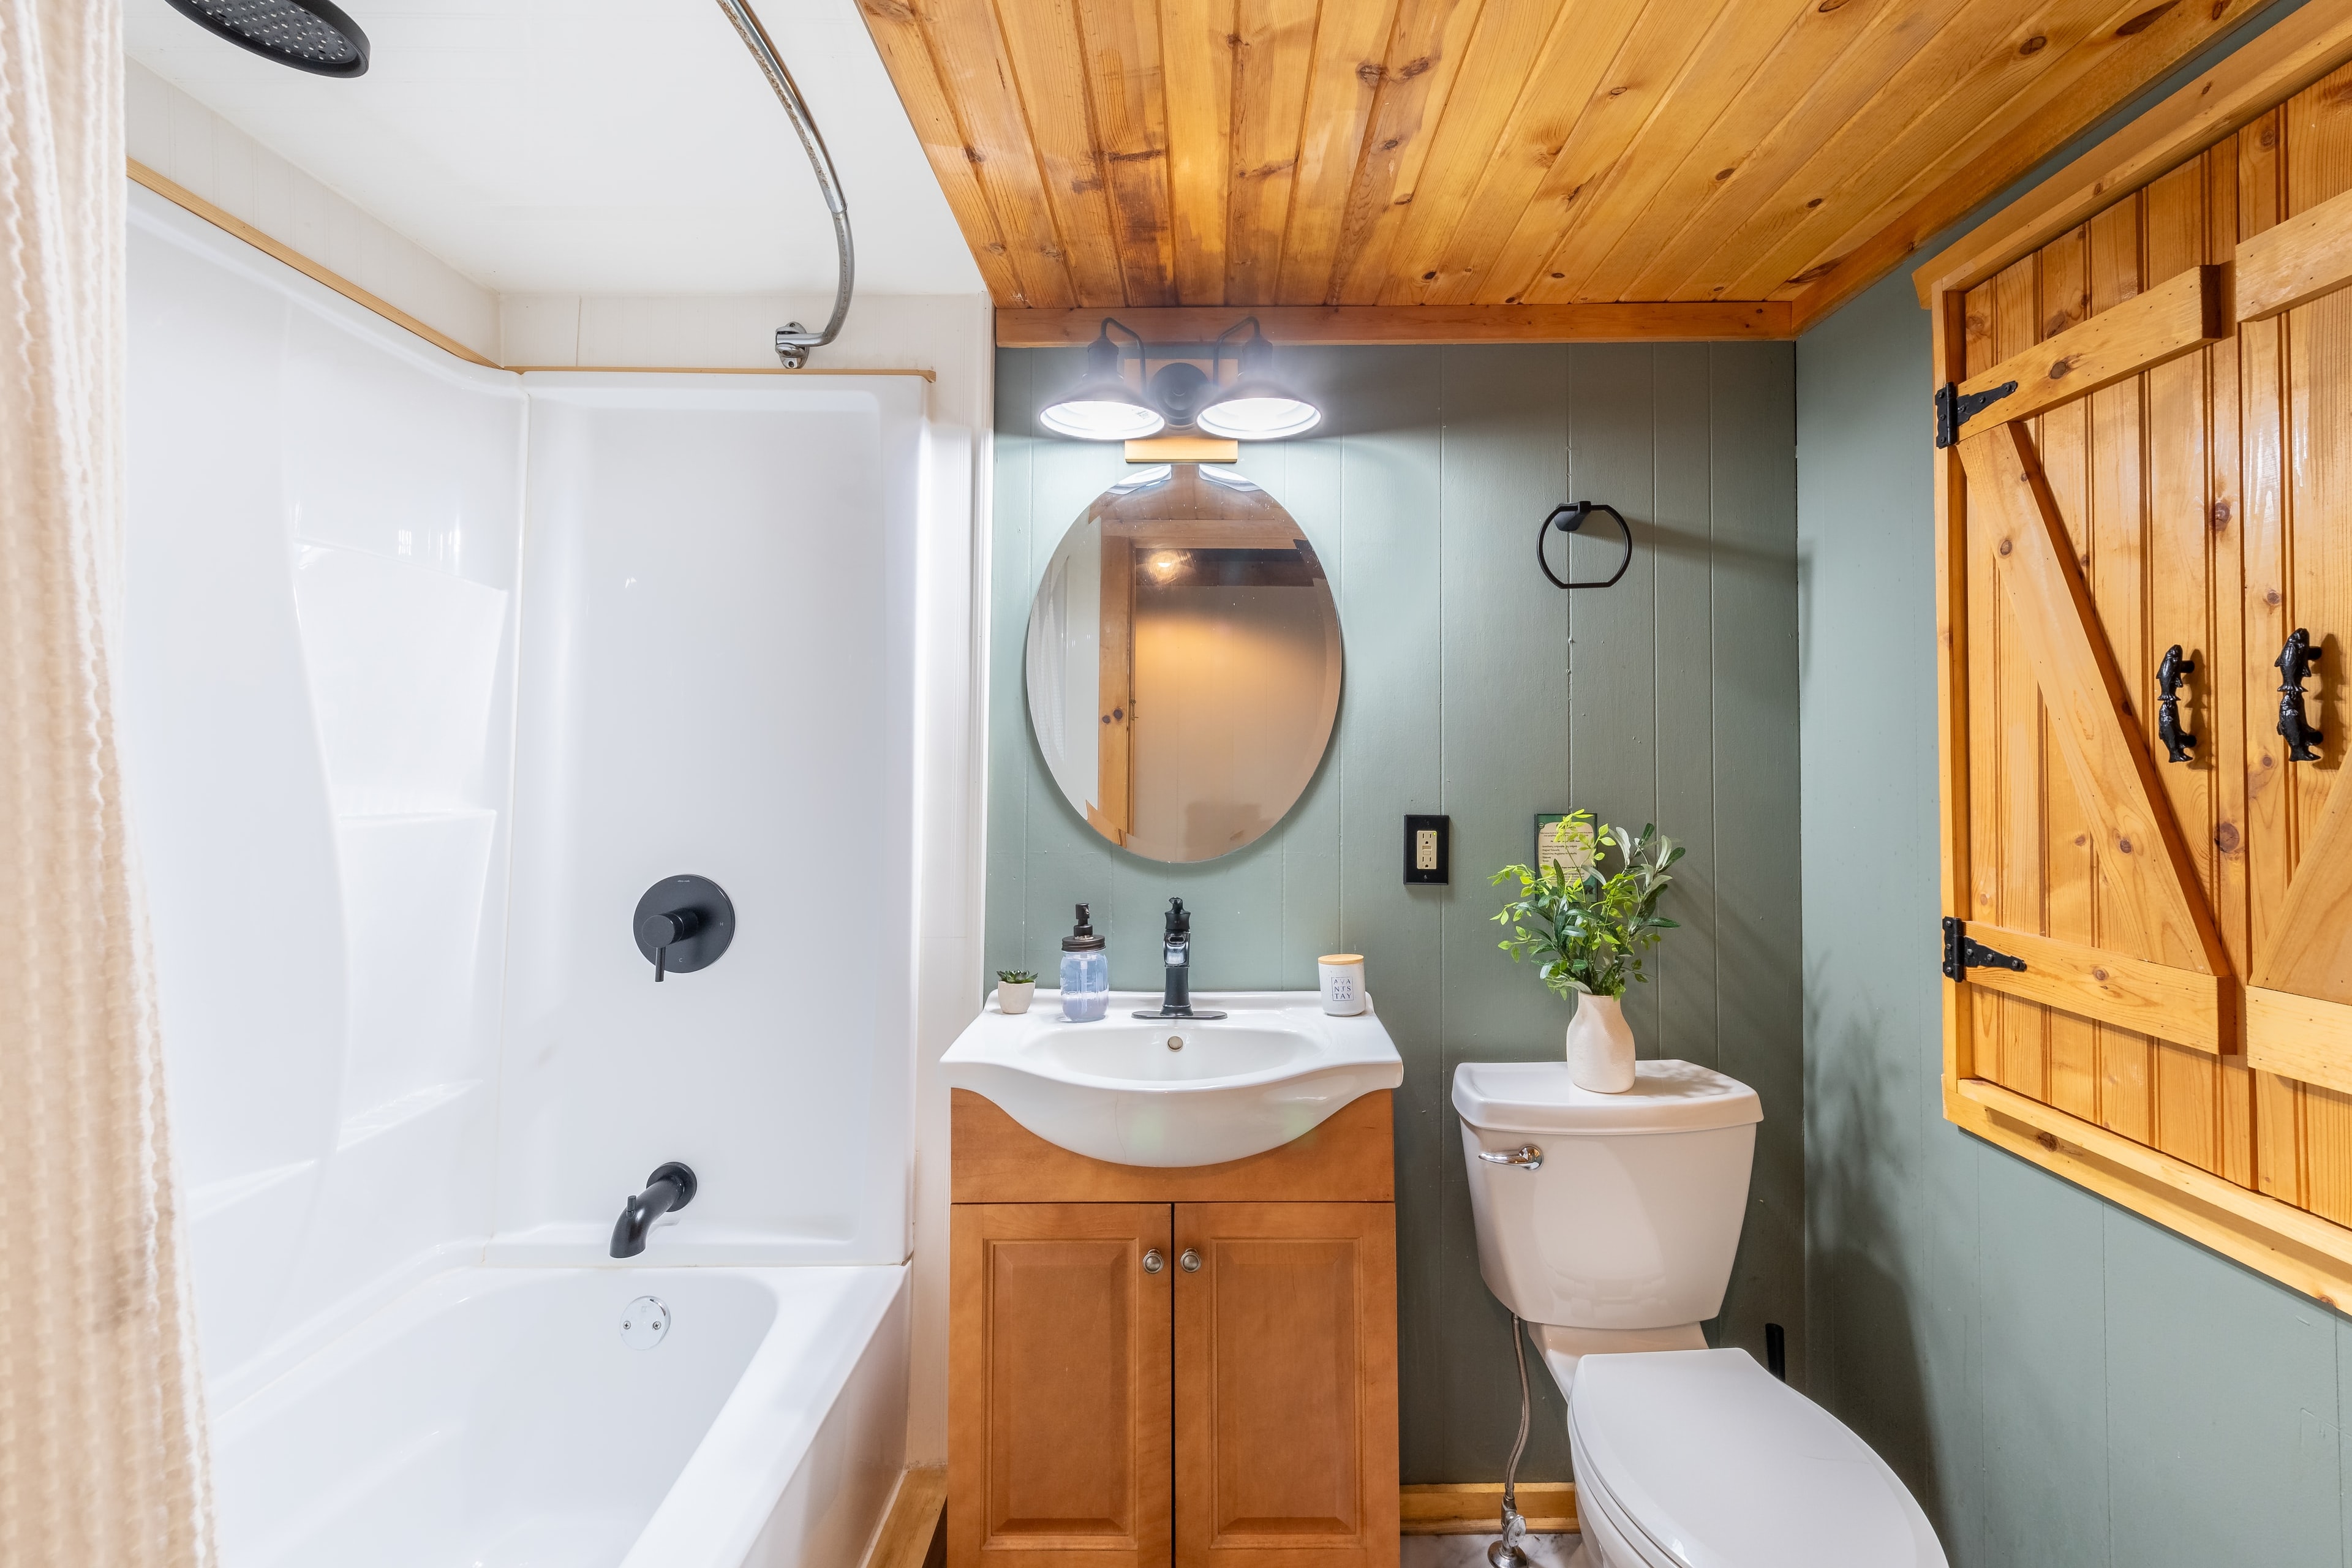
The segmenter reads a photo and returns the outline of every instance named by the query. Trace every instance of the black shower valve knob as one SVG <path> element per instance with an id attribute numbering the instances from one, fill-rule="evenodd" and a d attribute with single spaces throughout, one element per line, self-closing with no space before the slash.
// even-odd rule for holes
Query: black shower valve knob
<path id="1" fill-rule="evenodd" d="M 632 915 L 631 935 L 642 956 L 654 965 L 654 980 L 663 983 L 670 973 L 689 973 L 709 966 L 725 953 L 734 935 L 734 908 L 725 890 L 705 877 L 687 875 L 667 878 L 646 889 Z"/>
<path id="2" fill-rule="evenodd" d="M 693 909 L 681 909 L 647 916 L 641 929 L 646 941 L 658 950 L 684 941 L 695 934 L 701 927 L 701 917 Z"/>

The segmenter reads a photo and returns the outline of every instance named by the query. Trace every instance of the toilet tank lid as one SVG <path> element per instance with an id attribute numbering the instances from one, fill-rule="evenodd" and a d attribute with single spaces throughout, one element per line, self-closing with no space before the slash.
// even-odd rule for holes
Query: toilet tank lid
<path id="1" fill-rule="evenodd" d="M 1458 1115 L 1474 1128 L 1493 1132 L 1572 1132 L 1590 1135 L 1622 1135 L 1691 1131 L 1755 1123 L 1761 1121 L 1760 1100 L 1752 1088 L 1693 1062 L 1668 1059 L 1638 1062 L 1633 1089 L 1614 1095 L 1582 1089 L 1570 1082 L 1566 1061 L 1464 1063 L 1457 1065 L 1451 1098 Z"/>
<path id="2" fill-rule="evenodd" d="M 1588 1355 L 1580 1363 L 1570 1402 L 1570 1426 L 1579 1449 L 1580 1482 L 1604 1492 L 1644 1535 L 1685 1568 L 1946 1568 L 1947 1560 L 1927 1519 L 1904 1484 L 1872 1449 L 1832 1415 L 1760 1368 L 1743 1350 L 1722 1350 Z"/>

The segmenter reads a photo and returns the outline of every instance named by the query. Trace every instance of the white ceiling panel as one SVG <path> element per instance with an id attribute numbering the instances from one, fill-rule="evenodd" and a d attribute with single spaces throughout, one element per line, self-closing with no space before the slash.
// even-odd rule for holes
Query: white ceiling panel
<path id="1" fill-rule="evenodd" d="M 126 37 L 131 56 L 292 163 L 488 288 L 502 293 L 730 293 L 833 289 L 835 264 L 830 221 L 790 121 L 715 0 L 341 0 L 372 40 L 371 70 L 352 81 L 313 77 L 257 58 L 210 35 L 159 0 L 127 0 Z M 981 279 L 852 0 L 769 0 L 756 7 L 809 102 L 831 150 L 849 203 L 861 292 L 977 293 Z"/>

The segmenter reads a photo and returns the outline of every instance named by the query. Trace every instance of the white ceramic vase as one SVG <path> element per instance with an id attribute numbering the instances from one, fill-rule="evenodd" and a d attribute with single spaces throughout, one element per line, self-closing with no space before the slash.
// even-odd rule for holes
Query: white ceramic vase
<path id="1" fill-rule="evenodd" d="M 997 991 L 997 998 L 1001 1011 L 1009 1016 L 1025 1014 L 1031 1006 L 1034 989 L 1034 982 L 1018 984 L 1000 982 Z"/>
<path id="2" fill-rule="evenodd" d="M 1600 1093 L 1625 1093 L 1635 1082 L 1635 1047 L 1618 997 L 1581 994 L 1566 1034 L 1566 1056 L 1571 1081 L 1580 1088 Z"/>

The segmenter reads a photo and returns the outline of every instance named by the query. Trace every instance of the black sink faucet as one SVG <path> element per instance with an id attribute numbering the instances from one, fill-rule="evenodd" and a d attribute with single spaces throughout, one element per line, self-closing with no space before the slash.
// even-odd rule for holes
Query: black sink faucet
<path id="1" fill-rule="evenodd" d="M 1172 898 L 1165 918 L 1163 942 L 1165 981 L 1162 1005 L 1155 1011 L 1138 1010 L 1134 1016 L 1140 1018 L 1175 1018 L 1214 1019 L 1227 1016 L 1223 1011 L 1195 1011 L 1190 1004 L 1190 965 L 1191 918 L 1181 898 Z"/>
<path id="2" fill-rule="evenodd" d="M 692 1170 L 681 1163 L 672 1162 L 659 1166 L 648 1176 L 646 1190 L 626 1201 L 614 1229 L 610 1255 L 616 1258 L 635 1257 L 645 1251 L 646 1234 L 663 1215 L 681 1209 L 693 1200 L 698 1184 Z"/>

